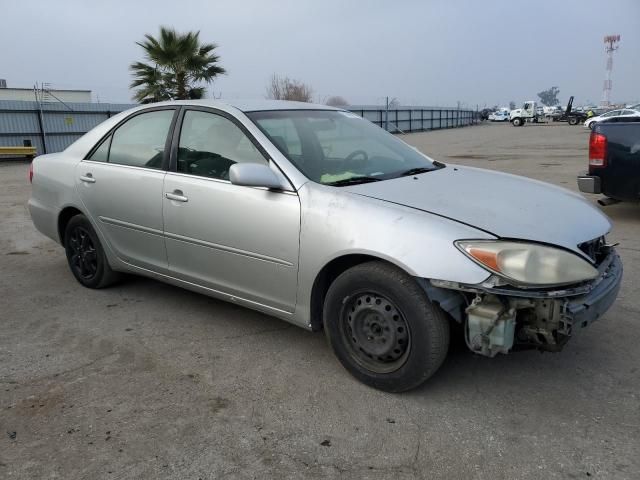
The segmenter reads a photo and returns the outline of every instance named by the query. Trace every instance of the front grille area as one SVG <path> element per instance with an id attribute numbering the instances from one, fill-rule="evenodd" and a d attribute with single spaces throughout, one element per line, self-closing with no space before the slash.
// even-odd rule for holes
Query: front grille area
<path id="1" fill-rule="evenodd" d="M 609 252 L 609 249 L 606 244 L 604 236 L 597 238 L 592 240 L 578 245 L 578 248 L 583 252 L 597 265 L 598 265 L 605 259 Z"/>

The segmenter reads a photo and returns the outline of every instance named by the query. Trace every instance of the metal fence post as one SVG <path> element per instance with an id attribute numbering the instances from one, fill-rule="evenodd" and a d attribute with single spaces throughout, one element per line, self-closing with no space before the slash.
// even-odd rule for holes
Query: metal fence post
<path id="1" fill-rule="evenodd" d="M 387 95 L 386 99 L 385 114 L 385 130 L 389 131 L 388 124 L 389 103 L 389 99 Z"/>
<path id="2" fill-rule="evenodd" d="M 39 101 L 39 108 L 37 114 L 39 129 L 39 135 L 41 139 L 43 148 L 43 154 L 47 154 L 46 136 L 45 132 L 43 114 L 42 107 Z"/>

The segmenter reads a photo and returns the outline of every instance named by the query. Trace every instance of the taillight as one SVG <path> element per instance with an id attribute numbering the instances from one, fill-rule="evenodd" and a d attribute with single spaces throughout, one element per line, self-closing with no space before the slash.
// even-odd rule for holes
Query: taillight
<path id="1" fill-rule="evenodd" d="M 34 171 L 33 173 L 33 159 L 30 164 L 29 171 L 29 179 L 30 183 L 32 183 Z"/>
<path id="2" fill-rule="evenodd" d="M 589 168 L 595 167 L 597 168 L 606 167 L 607 139 L 605 135 L 591 131 L 589 143 Z"/>

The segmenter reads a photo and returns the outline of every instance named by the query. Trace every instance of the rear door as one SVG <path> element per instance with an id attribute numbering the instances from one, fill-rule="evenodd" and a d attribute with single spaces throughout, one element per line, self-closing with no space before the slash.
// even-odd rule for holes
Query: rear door
<path id="1" fill-rule="evenodd" d="M 164 196 L 164 227 L 170 274 L 177 278 L 206 287 L 252 304 L 290 312 L 294 310 L 296 298 L 300 220 L 300 205 L 297 193 L 234 185 L 229 182 L 229 167 L 238 162 L 261 163 L 276 168 L 259 148 L 257 143 L 237 120 L 222 112 L 186 108 L 176 131 L 171 170 L 166 174 Z"/>
<path id="2" fill-rule="evenodd" d="M 119 258 L 132 265 L 162 273 L 167 272 L 167 260 L 163 232 L 163 185 L 169 158 L 170 135 L 176 113 L 176 108 L 160 108 L 139 112 L 126 119 L 111 132 L 76 168 L 76 184 L 79 195 L 91 220 Z"/>

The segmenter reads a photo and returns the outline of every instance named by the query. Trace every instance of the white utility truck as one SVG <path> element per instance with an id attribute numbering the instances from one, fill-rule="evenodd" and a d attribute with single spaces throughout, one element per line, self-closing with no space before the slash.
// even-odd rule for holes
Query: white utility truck
<path id="1" fill-rule="evenodd" d="M 522 108 L 514 109 L 510 113 L 509 121 L 515 126 L 522 126 L 528 120 L 536 123 L 544 121 L 544 115 L 540 115 L 538 112 L 536 102 L 534 101 L 526 101 Z"/>

